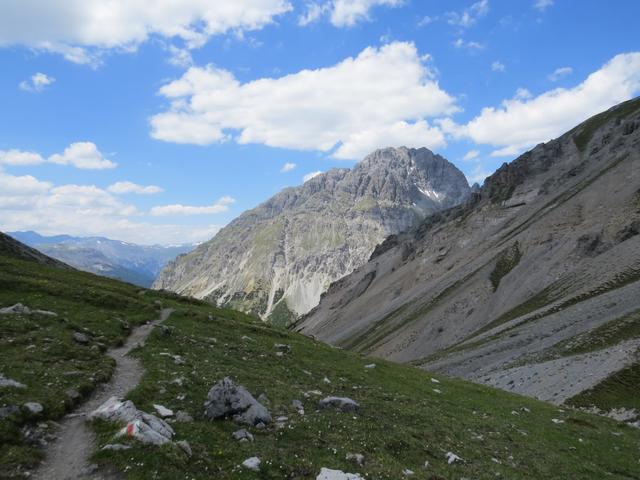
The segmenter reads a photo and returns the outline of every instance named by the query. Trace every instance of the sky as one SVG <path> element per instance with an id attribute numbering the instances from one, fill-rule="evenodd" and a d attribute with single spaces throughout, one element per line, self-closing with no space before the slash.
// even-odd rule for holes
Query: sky
<path id="1" fill-rule="evenodd" d="M 640 2 L 633 0 L 309 0 L 239 0 L 219 2 L 208 0 L 163 0 L 150 9 L 144 0 L 0 0 L 0 231 L 34 230 L 43 234 L 98 235 L 141 244 L 178 244 L 206 241 L 232 219 L 286 187 L 299 185 L 319 172 L 338 167 L 351 167 L 374 149 L 390 146 L 427 147 L 456 164 L 474 184 L 536 144 L 555 138 L 592 115 L 640 94 Z"/>

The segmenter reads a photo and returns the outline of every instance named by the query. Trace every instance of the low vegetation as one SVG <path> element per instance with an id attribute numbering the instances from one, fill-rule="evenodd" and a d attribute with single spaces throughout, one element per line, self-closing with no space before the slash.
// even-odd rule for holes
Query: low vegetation
<path id="1" fill-rule="evenodd" d="M 284 479 L 314 479 L 322 467 L 339 469 L 378 479 L 402 479 L 405 468 L 415 472 L 415 479 L 484 478 L 534 479 L 547 478 L 637 478 L 640 431 L 624 424 L 458 380 L 435 376 L 414 368 L 365 357 L 331 347 L 299 335 L 271 327 L 247 315 L 73 271 L 67 271 L 0 256 L 0 307 L 18 303 L 59 313 L 55 316 L 0 316 L 1 373 L 28 386 L 23 389 L 0 388 L 0 405 L 21 405 L 26 402 L 41 402 L 45 408 L 41 416 L 16 415 L 0 420 L 0 478 L 38 460 L 38 449 L 22 438 L 21 430 L 40 421 L 55 419 L 71 408 L 65 392 L 72 387 L 86 394 L 111 373 L 111 363 L 101 349 L 121 343 L 129 328 L 156 317 L 161 306 L 175 309 L 164 330 L 156 328 L 143 347 L 133 351 L 147 369 L 140 385 L 128 395 L 138 408 L 153 413 L 155 403 L 190 415 L 194 421 L 173 423 L 176 440 L 187 440 L 193 453 L 190 457 L 173 443 L 156 448 L 125 440 L 132 448 L 125 451 L 96 451 L 92 461 L 121 470 L 127 479 Z M 240 427 L 228 420 L 209 421 L 203 418 L 203 403 L 210 387 L 227 375 L 256 395 L 263 393 L 269 398 L 268 408 L 279 424 L 253 430 L 254 442 L 237 443 L 230 434 Z M 316 410 L 318 400 L 325 395 L 349 396 L 362 406 L 358 415 Z M 117 425 L 96 423 L 98 447 L 113 442 Z M 238 466 L 247 458 L 255 456 L 263 460 L 258 473 Z M 91 347 L 72 340 L 74 331 L 90 335 Z M 364 454 L 363 466 L 346 459 L 348 452 Z M 304 416 L 291 406 L 294 399 L 304 402 Z M 291 352 L 278 355 L 277 343 L 291 346 Z M 449 464 L 446 456 L 451 451 L 462 460 Z M 185 362 L 173 361 L 178 354 Z"/>

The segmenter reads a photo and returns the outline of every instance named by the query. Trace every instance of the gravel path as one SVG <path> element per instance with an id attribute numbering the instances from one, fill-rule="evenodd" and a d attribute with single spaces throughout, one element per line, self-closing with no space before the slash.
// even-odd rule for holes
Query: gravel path
<path id="1" fill-rule="evenodd" d="M 160 314 L 160 318 L 135 329 L 122 347 L 110 350 L 106 353 L 116 361 L 116 367 L 113 377 L 109 382 L 98 388 L 94 394 L 71 414 L 66 416 L 61 423 L 61 427 L 57 434 L 57 440 L 48 446 L 44 463 L 35 473 L 34 478 L 38 480 L 74 480 L 80 478 L 104 479 L 113 477 L 105 474 L 91 472 L 89 458 L 94 446 L 93 434 L 86 424 L 85 416 L 113 396 L 122 397 L 128 392 L 137 386 L 144 372 L 143 368 L 137 359 L 127 355 L 131 350 L 144 341 L 156 326 L 168 319 L 173 309 L 163 309 Z"/>

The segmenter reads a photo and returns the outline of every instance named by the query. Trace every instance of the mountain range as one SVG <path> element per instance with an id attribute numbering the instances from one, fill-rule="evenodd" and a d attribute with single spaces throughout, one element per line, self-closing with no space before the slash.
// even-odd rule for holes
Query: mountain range
<path id="1" fill-rule="evenodd" d="M 450 162 L 426 149 L 388 148 L 372 153 L 351 169 L 333 169 L 309 180 L 299 187 L 287 188 L 257 207 L 244 213 L 216 234 L 214 238 L 167 265 L 154 284 L 154 288 L 169 290 L 252 313 L 284 326 L 315 307 L 330 284 L 364 264 L 376 246 L 388 236 L 405 230 L 435 212 L 457 205 L 468 196 L 470 188 L 464 175 Z"/>
<path id="2" fill-rule="evenodd" d="M 139 245 L 101 237 L 76 237 L 68 235 L 44 236 L 32 231 L 9 232 L 9 235 L 23 243 L 51 257 L 78 269 L 121 280 L 145 287 L 150 287 L 165 264 L 176 257 L 193 249 L 194 245 L 166 246 L 155 245 L 149 246 Z"/>
<path id="3" fill-rule="evenodd" d="M 640 99 L 631 100 L 594 117 L 555 140 L 540 145 L 497 170 L 461 205 L 431 216 L 407 232 L 391 236 L 378 246 L 367 263 L 333 284 L 316 308 L 297 324 L 296 330 L 334 345 L 452 375 L 555 402 L 591 405 L 598 395 L 618 396 L 624 391 L 630 406 L 639 407 L 630 390 L 640 375 Z"/>

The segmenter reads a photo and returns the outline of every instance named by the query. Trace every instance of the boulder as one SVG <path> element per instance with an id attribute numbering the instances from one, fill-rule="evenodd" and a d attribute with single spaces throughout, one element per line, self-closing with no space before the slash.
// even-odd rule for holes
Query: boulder
<path id="1" fill-rule="evenodd" d="M 322 410 L 330 408 L 334 409 L 341 412 L 350 413 L 354 413 L 358 412 L 360 407 L 358 403 L 351 399 L 346 397 L 326 397 L 318 402 L 318 409 Z"/>
<path id="2" fill-rule="evenodd" d="M 207 400 L 204 404 L 205 409 L 204 416 L 210 419 L 215 419 L 228 417 L 232 417 L 234 421 L 250 425 L 254 425 L 270 423 L 272 420 L 271 416 L 267 409 L 254 398 L 245 387 L 236 384 L 226 376 L 225 378 L 212 387 L 208 393 Z"/>
<path id="3" fill-rule="evenodd" d="M 130 422 L 120 431 L 118 435 L 134 438 L 146 444 L 161 445 L 170 442 L 170 438 L 164 436 L 155 430 L 141 419 L 137 419 Z"/>
<path id="4" fill-rule="evenodd" d="M 260 468 L 261 460 L 257 457 L 252 457 L 247 459 L 242 462 L 242 466 L 247 469 L 257 472 L 261 469 Z"/>
<path id="5" fill-rule="evenodd" d="M 358 474 L 346 473 L 340 470 L 334 470 L 326 468 L 322 468 L 320 472 L 316 478 L 316 480 L 363 480 L 365 479 Z"/>
<path id="6" fill-rule="evenodd" d="M 115 397 L 111 397 L 94 411 L 89 414 L 89 420 L 101 419 L 107 421 L 112 421 L 129 422 L 134 420 L 138 412 L 132 401 L 122 401 Z"/>

